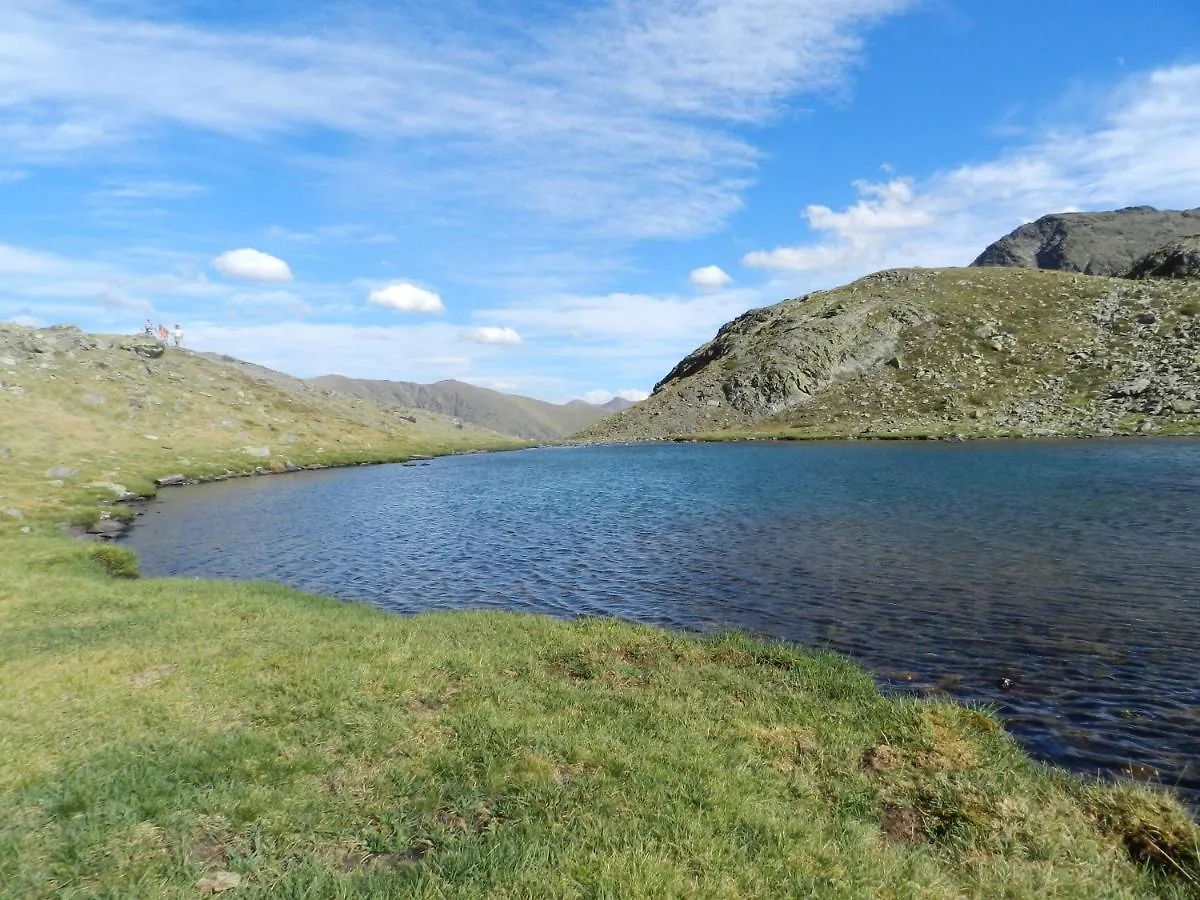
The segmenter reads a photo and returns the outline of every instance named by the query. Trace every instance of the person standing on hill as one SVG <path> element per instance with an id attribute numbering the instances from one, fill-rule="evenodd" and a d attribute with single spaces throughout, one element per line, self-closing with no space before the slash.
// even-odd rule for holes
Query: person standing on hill
<path id="1" fill-rule="evenodd" d="M 168 332 L 166 326 L 160 324 L 158 328 L 157 335 L 158 342 L 163 346 L 167 346 L 168 340 Z"/>
<path id="2" fill-rule="evenodd" d="M 175 323 L 173 333 L 174 345 L 177 349 L 182 346 L 183 336 L 183 332 L 179 324 Z"/>

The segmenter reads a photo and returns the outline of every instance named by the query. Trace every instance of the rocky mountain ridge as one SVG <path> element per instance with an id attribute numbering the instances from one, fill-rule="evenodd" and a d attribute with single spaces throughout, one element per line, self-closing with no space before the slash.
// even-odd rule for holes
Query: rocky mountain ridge
<path id="1" fill-rule="evenodd" d="M 1144 257 L 1170 242 L 1200 234 L 1200 208 L 1180 211 L 1162 211 L 1146 205 L 1105 212 L 1051 214 L 1021 226 L 985 249 L 971 265 L 975 267 L 1014 267 L 1047 269 L 1103 276 L 1123 276 Z"/>

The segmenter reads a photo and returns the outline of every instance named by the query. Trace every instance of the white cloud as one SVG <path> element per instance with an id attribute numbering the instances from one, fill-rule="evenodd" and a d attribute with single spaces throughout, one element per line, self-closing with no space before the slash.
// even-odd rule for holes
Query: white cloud
<path id="1" fill-rule="evenodd" d="M 492 28 L 431 34 L 419 15 L 388 16 L 359 9 L 357 18 L 329 19 L 317 30 L 223 29 L 170 19 L 170 12 L 137 18 L 141 4 L 106 5 L 58 0 L 8 0 L 0 6 L 4 67 L 0 69 L 0 161 L 58 162 L 135 143 L 143 149 L 182 133 L 207 133 L 260 144 L 315 130 L 356 137 L 332 169 L 378 193 L 389 190 L 408 201 L 419 190 L 442 209 L 451 193 L 507 211 L 579 223 L 598 233 L 630 238 L 708 234 L 739 207 L 758 155 L 730 126 L 769 120 L 795 95 L 838 90 L 861 55 L 861 34 L 881 19 L 913 5 L 915 0 L 615 0 L 589 5 L 550 4 L 534 23 L 514 11 L 489 11 Z"/>
<path id="2" fill-rule="evenodd" d="M 436 293 L 408 283 L 397 282 L 371 292 L 368 299 L 371 304 L 404 313 L 423 314 L 440 314 L 446 311 L 441 297 Z"/>
<path id="3" fill-rule="evenodd" d="M 635 403 L 644 400 L 649 396 L 649 392 L 641 389 L 624 389 L 614 392 L 602 389 L 586 392 L 581 399 L 594 405 L 602 405 L 617 397 Z"/>
<path id="4" fill-rule="evenodd" d="M 118 287 L 106 287 L 96 297 L 106 309 L 116 312 L 123 312 L 136 313 L 140 315 L 150 315 L 153 311 L 153 305 L 146 299 L 137 297 Z"/>
<path id="5" fill-rule="evenodd" d="M 10 275 L 29 274 L 34 274 L 52 271 L 59 266 L 60 262 L 58 258 L 50 254 L 28 250 L 0 243 L 0 274 Z"/>
<path id="6" fill-rule="evenodd" d="M 704 291 L 715 291 L 724 288 L 734 280 L 726 272 L 716 265 L 709 265 L 692 271 L 689 276 L 689 281 L 697 288 Z"/>
<path id="7" fill-rule="evenodd" d="M 482 327 L 465 331 L 464 339 L 477 343 L 491 345 L 518 345 L 522 343 L 522 338 L 517 331 L 509 327 Z"/>
<path id="8" fill-rule="evenodd" d="M 592 344 L 605 346 L 615 355 L 648 343 L 666 341 L 674 343 L 689 342 L 702 335 L 707 339 L 715 329 L 759 297 L 754 290 L 729 290 L 723 292 L 692 297 L 619 293 L 590 296 L 570 296 L 550 298 L 541 303 L 504 306 L 480 311 L 476 315 L 480 318 L 510 322 L 521 327 L 524 334 L 534 333 L 569 340 L 568 353 Z"/>
<path id="9" fill-rule="evenodd" d="M 28 175 L 27 171 L 16 169 L 0 169 L 0 185 L 11 184 L 24 180 Z"/>
<path id="10" fill-rule="evenodd" d="M 288 264 L 282 259 L 254 249 L 245 248 L 225 252 L 213 260 L 212 265 L 219 272 L 227 277 L 262 283 L 285 283 L 293 280 L 293 274 Z"/>
<path id="11" fill-rule="evenodd" d="M 364 223 L 348 223 L 339 225 L 319 226 L 307 231 L 295 230 L 275 225 L 270 226 L 265 230 L 268 237 L 304 244 L 334 242 L 373 244 L 391 243 L 395 240 L 394 236 L 379 231 Z"/>
<path id="12" fill-rule="evenodd" d="M 966 265 L 991 242 L 1017 226 L 1048 213 L 1082 209 L 1104 209 L 1145 204 L 1177 208 L 1200 204 L 1200 85 L 1200 65 L 1170 67 L 1126 80 L 1102 101 L 1106 114 L 1088 127 L 1051 130 L 993 160 L 972 163 L 919 180 L 893 179 L 883 183 L 855 182 L 860 200 L 840 212 L 815 204 L 804 211 L 812 232 L 825 237 L 805 243 L 746 254 L 743 262 L 750 267 L 805 274 L 800 283 L 829 285 L 882 267 Z"/>
<path id="13" fill-rule="evenodd" d="M 112 181 L 92 196 L 99 200 L 164 200 L 183 199 L 204 193 L 205 189 L 200 185 L 184 181 L 166 180 L 148 180 L 144 181 Z"/>

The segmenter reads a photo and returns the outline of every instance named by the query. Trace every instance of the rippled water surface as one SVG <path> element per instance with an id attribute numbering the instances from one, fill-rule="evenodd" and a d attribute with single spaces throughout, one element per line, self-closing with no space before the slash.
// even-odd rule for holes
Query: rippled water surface
<path id="1" fill-rule="evenodd" d="M 493 608 L 566 615 L 603 614 L 695 631 L 732 626 L 846 652 L 892 686 L 993 703 L 1034 754 L 1087 772 L 1150 765 L 1195 801 L 1200 789 L 1200 440 L 1139 440 L 1122 442 L 919 444 L 838 443 L 645 446 L 543 450 L 446 458 L 421 466 L 372 467 L 223 483 L 174 491 L 152 504 L 128 541 L 141 554 L 143 573 L 274 580 L 404 613 L 434 609 Z M 996 686 L 1003 677 L 1017 682 L 1011 691 Z"/>

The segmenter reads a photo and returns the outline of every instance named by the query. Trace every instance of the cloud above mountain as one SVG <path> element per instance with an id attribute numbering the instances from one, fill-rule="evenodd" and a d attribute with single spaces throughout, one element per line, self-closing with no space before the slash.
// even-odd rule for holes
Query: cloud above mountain
<path id="1" fill-rule="evenodd" d="M 288 264 L 282 259 L 254 249 L 245 248 L 225 252 L 213 260 L 213 268 L 226 277 L 261 283 L 285 283 L 293 280 L 293 274 Z"/>
<path id="2" fill-rule="evenodd" d="M 437 293 L 409 283 L 397 282 L 371 292 L 368 298 L 370 304 L 402 313 L 432 315 L 438 315 L 446 312 L 442 297 Z"/>

